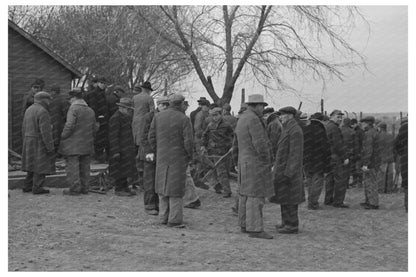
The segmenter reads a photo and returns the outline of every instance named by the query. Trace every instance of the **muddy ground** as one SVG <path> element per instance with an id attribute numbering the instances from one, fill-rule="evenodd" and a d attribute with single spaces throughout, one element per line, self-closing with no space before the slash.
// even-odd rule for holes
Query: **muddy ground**
<path id="1" fill-rule="evenodd" d="M 338 209 L 326 206 L 317 211 L 308 211 L 304 202 L 299 209 L 301 232 L 297 235 L 285 235 L 276 233 L 274 226 L 280 222 L 280 206 L 269 203 L 264 208 L 265 230 L 274 234 L 274 240 L 253 239 L 241 233 L 231 209 L 235 199 L 225 199 L 211 191 L 198 189 L 202 205 L 198 210 L 184 209 L 185 229 L 174 229 L 159 225 L 156 217 L 144 214 L 142 193 L 130 198 L 115 196 L 112 190 L 106 195 L 92 193 L 81 196 L 62 196 L 62 189 L 52 188 L 50 195 L 23 194 L 21 190 L 9 190 L 8 216 L 8 271 L 408 271 L 408 224 L 407 215 L 403 207 L 403 194 L 380 194 L 380 210 L 364 210 L 358 205 L 363 199 L 363 189 L 356 188 L 348 190 L 345 202 L 351 205 L 351 209 Z M 233 183 L 233 191 L 237 186 Z"/>

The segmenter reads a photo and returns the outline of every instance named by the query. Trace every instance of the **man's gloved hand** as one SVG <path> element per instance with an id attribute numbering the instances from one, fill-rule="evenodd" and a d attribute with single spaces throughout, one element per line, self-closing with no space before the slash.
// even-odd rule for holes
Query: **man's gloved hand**
<path id="1" fill-rule="evenodd" d="M 149 162 L 153 162 L 155 157 L 154 153 L 148 153 L 150 154 L 146 154 L 145 159 L 145 160 Z"/>
<path id="2" fill-rule="evenodd" d="M 363 172 L 365 172 L 369 171 L 368 167 L 365 165 L 363 166 L 361 167 L 363 168 L 361 168 Z"/>
<path id="3" fill-rule="evenodd" d="M 348 158 L 344 160 L 344 165 L 348 165 L 349 163 L 349 159 Z"/>

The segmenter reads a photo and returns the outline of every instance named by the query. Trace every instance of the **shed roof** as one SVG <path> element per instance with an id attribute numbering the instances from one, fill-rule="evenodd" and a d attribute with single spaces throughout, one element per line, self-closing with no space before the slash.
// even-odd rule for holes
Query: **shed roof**
<path id="1" fill-rule="evenodd" d="M 79 71 L 62 57 L 56 53 L 40 42 L 35 38 L 10 20 L 8 20 L 8 26 L 14 30 L 27 39 L 36 46 L 42 50 L 58 62 L 77 77 L 81 77 L 82 73 Z"/>

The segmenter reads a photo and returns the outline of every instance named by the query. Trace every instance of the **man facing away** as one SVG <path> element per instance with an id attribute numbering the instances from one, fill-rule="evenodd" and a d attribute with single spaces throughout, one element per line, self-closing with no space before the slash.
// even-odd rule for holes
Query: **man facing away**
<path id="1" fill-rule="evenodd" d="M 170 98 L 169 108 L 166 111 L 155 114 L 151 124 L 148 137 L 151 147 L 155 154 L 156 158 L 156 169 L 155 190 L 159 197 L 159 215 L 161 224 L 167 224 L 168 227 L 184 227 L 183 222 L 183 198 L 185 193 L 186 171 L 189 163 L 192 159 L 193 151 L 193 143 L 192 128 L 190 120 L 183 112 L 182 107 L 184 100 L 182 95 L 172 94 Z"/>
<path id="2" fill-rule="evenodd" d="M 263 230 L 263 207 L 265 203 L 265 198 L 270 197 L 274 195 L 274 190 L 272 182 L 271 169 L 272 164 L 270 149 L 270 144 L 262 117 L 263 108 L 269 104 L 264 102 L 262 94 L 254 94 L 248 96 L 248 109 L 240 115 L 235 131 L 235 136 L 233 150 L 238 152 L 239 198 L 238 216 L 240 228 L 243 233 L 249 233 L 249 237 L 267 239 L 271 239 L 274 237 Z"/>
<path id="3" fill-rule="evenodd" d="M 94 152 L 94 140 L 95 134 L 98 129 L 94 112 L 83 99 L 83 91 L 79 88 L 74 88 L 69 94 L 71 104 L 68 111 L 65 125 L 61 136 L 61 140 L 59 149 L 59 153 L 65 157 L 66 161 L 67 182 L 70 186 L 69 190 L 64 190 L 62 194 L 69 195 L 74 195 L 87 194 L 90 174 L 90 157 Z"/>
<path id="4" fill-rule="evenodd" d="M 25 112 L 22 127 L 23 140 L 22 159 L 22 171 L 26 171 L 27 173 L 25 180 L 25 184 L 23 188 L 23 192 L 31 192 L 34 194 L 42 194 L 49 193 L 49 190 L 43 188 L 46 176 L 47 175 L 55 173 L 55 152 L 50 118 L 48 110 L 51 99 L 51 95 L 46 92 L 41 91 L 34 95 L 34 102 Z"/>

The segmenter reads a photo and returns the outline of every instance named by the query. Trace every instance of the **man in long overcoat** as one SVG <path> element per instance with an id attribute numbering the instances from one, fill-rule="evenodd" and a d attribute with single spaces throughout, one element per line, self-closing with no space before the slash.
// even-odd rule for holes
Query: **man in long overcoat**
<path id="1" fill-rule="evenodd" d="M 310 124 L 304 127 L 304 153 L 303 157 L 304 169 L 308 183 L 308 209 L 315 210 L 319 208 L 319 204 L 318 202 L 324 183 L 324 173 L 327 173 L 330 169 L 330 164 L 331 152 L 325 128 L 322 122 L 323 118 L 322 112 L 311 115 Z"/>
<path id="2" fill-rule="evenodd" d="M 381 157 L 381 165 L 380 169 L 381 169 L 379 185 L 379 192 L 389 193 L 393 192 L 394 180 L 393 172 L 394 152 L 393 153 L 394 139 L 393 134 L 387 132 L 387 125 L 384 121 L 378 124 L 379 132 L 379 138 L 380 146 L 379 146 L 382 151 L 380 151 Z"/>
<path id="3" fill-rule="evenodd" d="M 83 99 L 83 91 L 79 88 L 74 88 L 69 94 L 71 104 L 68 111 L 65 125 L 61 136 L 61 140 L 59 149 L 59 153 L 65 157 L 66 161 L 67 182 L 70 186 L 69 190 L 64 190 L 62 194 L 69 195 L 74 195 L 87 194 L 89 188 L 88 186 L 90 174 L 90 157 L 94 152 L 94 138 L 98 128 L 96 121 L 94 112 Z"/>
<path id="4" fill-rule="evenodd" d="M 263 230 L 263 207 L 265 203 L 265 198 L 270 197 L 274 195 L 274 190 L 272 182 L 271 169 L 272 165 L 270 149 L 270 142 L 267 135 L 265 123 L 263 122 L 262 113 L 267 103 L 264 102 L 262 95 L 255 94 L 248 97 L 248 109 L 240 115 L 235 131 L 234 147 L 239 149 L 233 149 L 234 152 L 238 152 L 238 163 L 239 199 L 238 210 L 239 224 L 242 232 L 248 232 L 250 237 L 269 239 L 274 237 Z"/>
<path id="5" fill-rule="evenodd" d="M 379 209 L 379 204 L 378 190 L 379 186 L 378 184 L 380 172 L 381 158 L 380 151 L 379 134 L 374 127 L 375 118 L 372 116 L 367 116 L 361 120 L 362 125 L 364 130 L 364 136 L 362 152 L 362 169 L 364 173 L 364 180 L 365 202 L 360 204 L 366 209 Z"/>
<path id="6" fill-rule="evenodd" d="M 283 129 L 281 122 L 280 123 L 278 112 L 275 112 L 273 108 L 267 108 L 264 113 L 264 117 L 266 122 L 267 130 L 268 135 L 271 143 L 272 153 L 272 159 L 274 162 L 277 149 L 277 145 L 279 140 L 282 133 L 282 129 Z"/>
<path id="7" fill-rule="evenodd" d="M 159 216 L 162 224 L 166 224 L 170 227 L 183 227 L 183 197 L 185 192 L 186 172 L 188 164 L 192 159 L 193 151 L 193 143 L 192 128 L 190 120 L 182 111 L 182 107 L 184 99 L 182 95 L 172 94 L 170 98 L 169 108 L 163 112 L 156 113 L 150 127 L 148 139 L 156 157 L 156 179 L 155 188 L 156 192 L 159 196 Z"/>
<path id="8" fill-rule="evenodd" d="M 327 205 L 332 205 L 338 208 L 349 208 L 349 206 L 344 203 L 348 183 L 345 178 L 344 167 L 349 165 L 349 160 L 346 156 L 346 152 L 344 140 L 339 126 L 342 120 L 343 113 L 339 110 L 335 110 L 331 112 L 329 121 L 326 125 L 327 136 L 331 147 L 331 171 L 326 175 L 325 194 L 325 199 L 324 203 Z"/>
<path id="9" fill-rule="evenodd" d="M 290 234 L 298 232 L 299 221 L 298 214 L 298 205 L 305 201 L 303 177 L 303 133 L 302 129 L 297 122 L 295 118 L 297 110 L 292 107 L 284 107 L 279 110 L 281 119 L 283 126 L 283 132 L 277 146 L 276 158 L 273 169 L 275 195 L 270 201 L 281 205 L 281 212 L 282 222 L 281 226 L 277 226 L 277 231 L 280 233 Z"/>
<path id="10" fill-rule="evenodd" d="M 51 98 L 50 94 L 41 91 L 34 95 L 34 104 L 28 107 L 25 113 L 22 126 L 23 141 L 22 158 L 22 171 L 26 171 L 27 173 L 25 180 L 25 184 L 23 188 L 23 192 L 31 192 L 34 194 L 40 194 L 49 193 L 49 190 L 42 188 L 47 174 L 55 174 L 55 154 L 52 131 L 50 118 L 48 108 Z"/>
<path id="11" fill-rule="evenodd" d="M 155 110 L 154 100 L 151 94 L 153 90 L 149 81 L 145 81 L 142 85 L 136 85 L 135 90 L 140 90 L 141 92 L 133 96 L 134 114 L 133 112 L 132 128 L 134 140 L 135 144 L 137 148 L 137 153 L 136 164 L 138 175 L 140 185 L 142 185 L 143 179 L 143 170 L 144 165 L 143 162 L 143 152 L 140 148 L 140 131 L 143 130 L 143 126 L 145 122 L 144 118 L 146 114 L 150 112 Z"/>
<path id="12" fill-rule="evenodd" d="M 110 151 L 109 172 L 110 176 L 115 182 L 115 194 L 119 196 L 132 196 L 137 194 L 129 189 L 128 185 L 128 178 L 132 179 L 135 174 L 136 169 L 135 166 L 135 146 L 133 138 L 133 134 L 131 125 L 133 110 L 133 103 L 131 99 L 127 98 L 121 98 L 119 103 L 115 103 L 119 108 L 110 119 L 109 124 L 109 135 Z"/>

